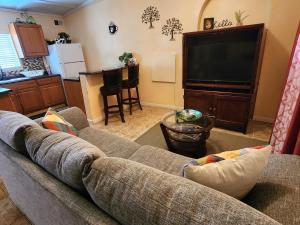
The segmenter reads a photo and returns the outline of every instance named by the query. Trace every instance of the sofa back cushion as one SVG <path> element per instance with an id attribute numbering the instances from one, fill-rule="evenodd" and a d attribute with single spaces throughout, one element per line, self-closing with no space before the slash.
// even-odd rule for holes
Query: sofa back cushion
<path id="1" fill-rule="evenodd" d="M 27 154 L 25 143 L 24 141 L 25 129 L 28 126 L 38 126 L 38 124 L 32 120 L 25 116 L 18 113 L 0 110 L 0 138 L 7 144 L 12 148 L 17 151 L 24 154 Z"/>
<path id="2" fill-rule="evenodd" d="M 96 147 L 89 143 L 77 137 L 75 137 L 66 133 L 49 130 L 34 126 L 26 127 L 25 141 L 28 152 L 32 160 L 60 180 L 77 190 L 81 191 L 85 190 L 82 180 L 82 176 L 89 171 L 90 167 L 94 160 L 100 157 L 105 157 L 104 153 Z"/>
<path id="3" fill-rule="evenodd" d="M 208 225 L 241 224 L 280 224 L 269 217 L 233 198 L 229 196 L 181 177 L 169 174 L 133 161 L 119 158 L 105 157 L 97 160 L 93 163 L 90 172 L 83 179 L 84 184 L 93 201 L 102 209 L 115 218 L 122 224 L 129 225 L 135 224 L 142 225 L 163 225 L 204 224 Z"/>

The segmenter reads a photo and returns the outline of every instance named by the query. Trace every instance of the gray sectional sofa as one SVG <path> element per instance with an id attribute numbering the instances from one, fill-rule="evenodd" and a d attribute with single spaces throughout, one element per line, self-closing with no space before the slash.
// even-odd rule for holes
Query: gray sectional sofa
<path id="1" fill-rule="evenodd" d="M 141 225 L 162 224 L 166 225 L 209 224 L 223 225 L 228 224 L 300 224 L 299 212 L 300 208 L 300 157 L 288 155 L 272 155 L 262 177 L 250 193 L 241 201 L 209 188 L 186 179 L 181 176 L 183 165 L 192 159 L 150 146 L 141 146 L 136 143 L 95 128 L 90 127 L 84 114 L 77 108 L 70 108 L 59 113 L 79 130 L 79 138 L 72 138 L 65 134 L 56 133 L 42 128 L 34 122 L 18 114 L 0 111 L 0 159 L 0 173 L 12 200 L 34 225 L 69 225 L 90 224 L 95 225 L 128 224 Z"/>

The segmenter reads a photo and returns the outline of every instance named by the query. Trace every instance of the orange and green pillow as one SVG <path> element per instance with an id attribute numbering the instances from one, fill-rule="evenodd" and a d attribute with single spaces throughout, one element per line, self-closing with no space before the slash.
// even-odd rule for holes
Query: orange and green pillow
<path id="1" fill-rule="evenodd" d="M 42 121 L 42 126 L 47 129 L 64 132 L 74 136 L 78 136 L 78 131 L 73 125 L 69 123 L 60 115 L 55 111 L 50 108 L 49 108 L 47 112 Z"/>
<path id="2" fill-rule="evenodd" d="M 191 164 L 201 166 L 206 164 L 218 162 L 224 160 L 231 159 L 250 153 L 248 152 L 254 149 L 262 149 L 266 147 L 265 145 L 263 146 L 258 146 L 249 148 L 245 148 L 237 150 L 231 151 L 227 151 L 216 154 L 207 155 L 207 156 L 197 159 L 193 160 L 190 162 Z"/>

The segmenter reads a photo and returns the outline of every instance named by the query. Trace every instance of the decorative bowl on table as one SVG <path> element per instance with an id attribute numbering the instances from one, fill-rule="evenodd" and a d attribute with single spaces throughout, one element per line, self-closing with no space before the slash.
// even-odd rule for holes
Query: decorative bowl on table
<path id="1" fill-rule="evenodd" d="M 176 112 L 176 119 L 179 123 L 180 121 L 184 122 L 194 122 L 198 120 L 202 117 L 202 113 L 199 111 L 191 109 L 184 109 L 184 110 Z"/>

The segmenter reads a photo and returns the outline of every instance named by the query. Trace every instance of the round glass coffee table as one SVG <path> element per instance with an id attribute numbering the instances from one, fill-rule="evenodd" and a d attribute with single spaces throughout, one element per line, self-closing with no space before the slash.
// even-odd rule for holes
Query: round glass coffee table
<path id="1" fill-rule="evenodd" d="M 176 111 L 167 114 L 164 116 L 160 124 L 162 132 L 166 141 L 169 150 L 175 153 L 194 158 L 197 158 L 205 156 L 207 152 L 206 145 L 206 141 L 210 135 L 210 131 L 214 126 L 215 117 L 206 114 L 202 115 L 199 119 L 191 122 L 184 122 L 180 121 L 176 116 Z"/>

